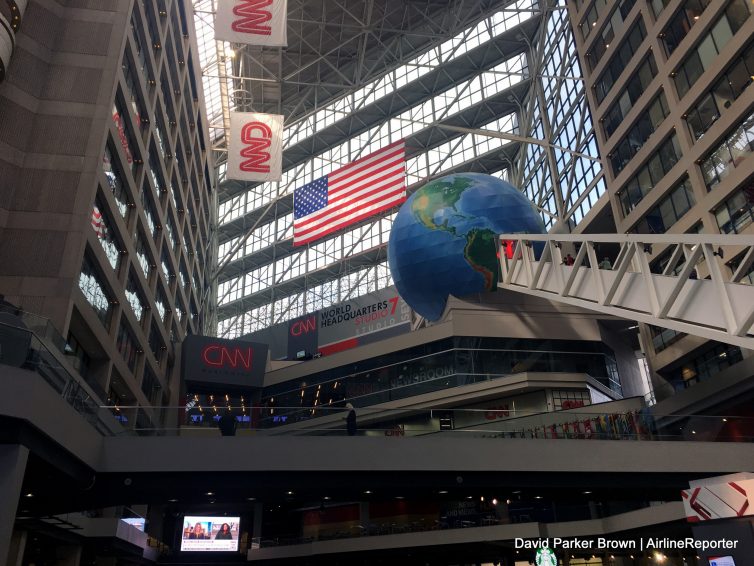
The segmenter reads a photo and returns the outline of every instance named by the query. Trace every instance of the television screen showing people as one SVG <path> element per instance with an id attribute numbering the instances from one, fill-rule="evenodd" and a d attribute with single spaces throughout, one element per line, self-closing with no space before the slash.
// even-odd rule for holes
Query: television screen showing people
<path id="1" fill-rule="evenodd" d="M 240 517 L 194 516 L 184 516 L 181 541 L 181 551 L 238 551 L 238 546 Z"/>

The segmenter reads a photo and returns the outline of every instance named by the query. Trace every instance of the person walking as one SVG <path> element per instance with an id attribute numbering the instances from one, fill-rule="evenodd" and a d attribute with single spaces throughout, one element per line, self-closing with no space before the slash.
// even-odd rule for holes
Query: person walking
<path id="1" fill-rule="evenodd" d="M 355 436 L 357 431 L 356 413 L 354 408 L 351 403 L 347 403 L 345 408 L 349 411 L 347 416 L 345 417 L 347 434 L 350 436 Z"/>

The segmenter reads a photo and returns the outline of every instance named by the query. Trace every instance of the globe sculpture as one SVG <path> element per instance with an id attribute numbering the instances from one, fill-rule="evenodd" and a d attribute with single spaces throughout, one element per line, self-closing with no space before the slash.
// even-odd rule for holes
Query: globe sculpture
<path id="1" fill-rule="evenodd" d="M 416 312 L 431 321 L 438 320 L 444 311 L 449 295 L 460 296 L 491 290 L 497 288 L 499 269 L 496 241 L 498 233 L 546 233 L 543 221 L 533 204 L 519 191 L 507 182 L 489 175 L 474 173 L 461 173 L 443 177 L 433 181 L 414 192 L 401 207 L 392 226 L 388 247 L 388 258 L 392 277 L 400 295 Z"/>

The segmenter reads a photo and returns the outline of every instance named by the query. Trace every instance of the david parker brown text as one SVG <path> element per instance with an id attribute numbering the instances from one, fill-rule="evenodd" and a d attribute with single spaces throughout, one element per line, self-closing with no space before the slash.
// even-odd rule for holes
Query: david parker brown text
<path id="1" fill-rule="evenodd" d="M 736 549 L 739 540 L 727 539 L 697 540 L 691 537 L 679 539 L 662 538 L 614 539 L 599 537 L 590 539 L 568 538 L 553 537 L 544 539 L 531 539 L 515 538 L 515 549 L 533 549 L 546 548 L 572 550 L 615 550 L 619 549 L 634 550 L 680 550 L 691 549 L 703 551 L 711 550 Z"/>

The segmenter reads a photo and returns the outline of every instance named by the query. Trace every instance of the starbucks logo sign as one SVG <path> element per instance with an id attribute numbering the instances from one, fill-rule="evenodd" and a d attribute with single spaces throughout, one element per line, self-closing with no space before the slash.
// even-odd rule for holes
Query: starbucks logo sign
<path id="1" fill-rule="evenodd" d="M 545 547 L 537 550 L 535 557 L 535 562 L 536 566 L 558 566 L 558 562 L 557 558 L 555 554 L 550 548 Z"/>

